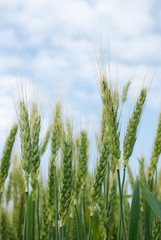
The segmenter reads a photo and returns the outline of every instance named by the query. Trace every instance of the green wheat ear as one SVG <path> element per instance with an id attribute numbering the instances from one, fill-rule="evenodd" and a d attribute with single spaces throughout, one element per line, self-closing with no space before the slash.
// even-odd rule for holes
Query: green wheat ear
<path id="1" fill-rule="evenodd" d="M 50 137 L 51 130 L 51 126 L 50 125 L 47 131 L 44 139 L 40 148 L 40 155 L 41 157 L 44 153 L 47 147 Z"/>
<path id="2" fill-rule="evenodd" d="M 131 82 L 130 81 L 124 86 L 123 90 L 122 97 L 121 101 L 122 105 L 124 104 L 127 98 L 128 89 L 129 89 Z"/>
<path id="3" fill-rule="evenodd" d="M 16 124 L 14 124 L 7 139 L 4 147 L 2 156 L 1 160 L 0 171 L 0 192 L 3 192 L 4 182 L 5 184 L 5 179 L 7 178 L 10 165 L 11 154 L 16 135 L 18 129 L 18 125 Z"/>
<path id="4" fill-rule="evenodd" d="M 110 191 L 109 197 L 109 201 L 107 211 L 107 235 L 108 233 L 111 237 L 111 239 L 115 239 L 116 238 L 112 237 L 116 235 L 114 228 L 115 230 L 115 217 L 116 211 L 118 206 L 116 197 L 117 193 L 117 180 L 115 174 L 114 174 L 111 180 L 112 180 Z"/>
<path id="5" fill-rule="evenodd" d="M 124 166 L 126 167 L 128 163 L 129 159 L 132 154 L 133 150 L 136 140 L 137 128 L 139 124 L 140 121 L 143 108 L 147 95 L 147 89 L 145 88 L 143 88 L 140 93 L 139 97 L 137 100 L 134 110 L 130 119 L 129 122 L 126 133 L 124 140 L 123 147 L 123 152 Z"/>
<path id="6" fill-rule="evenodd" d="M 107 112 L 106 118 L 107 128 L 107 133 L 109 148 L 110 152 L 115 163 L 117 165 L 120 158 L 121 153 L 120 150 L 120 140 L 119 142 L 120 133 L 118 130 L 119 122 L 118 124 L 117 117 L 117 113 L 115 110 L 111 92 L 109 88 L 107 80 L 105 76 L 103 76 L 101 82 L 101 88 L 102 98 L 103 104 Z"/>
<path id="7" fill-rule="evenodd" d="M 156 217 L 155 216 L 153 221 L 152 236 L 152 240 L 160 240 L 161 234 L 161 224 L 160 220 Z"/>
<path id="8" fill-rule="evenodd" d="M 98 207 L 99 219 L 100 225 L 101 239 L 107 239 L 107 211 L 105 207 L 105 200 L 103 194 L 101 194 L 98 200 Z"/>
<path id="9" fill-rule="evenodd" d="M 60 146 L 61 142 L 62 132 L 62 119 L 61 108 L 61 104 L 59 103 L 57 103 L 55 107 L 55 110 L 53 123 L 51 126 L 51 155 L 49 164 L 48 175 L 48 202 L 49 218 L 50 220 L 53 219 L 53 224 L 54 222 L 55 204 L 55 197 L 54 178 L 54 167 L 56 164 L 56 160 Z"/>
<path id="10" fill-rule="evenodd" d="M 118 90 L 116 87 L 115 90 L 113 92 L 112 96 L 113 102 L 113 106 L 115 113 L 117 113 L 119 106 L 119 97 Z"/>
<path id="11" fill-rule="evenodd" d="M 21 147 L 21 164 L 23 169 L 25 173 L 25 186 L 26 190 L 24 191 L 28 192 L 29 177 L 31 172 L 32 164 L 32 148 L 30 132 L 30 127 L 28 111 L 23 101 L 20 101 L 20 110 L 19 123 L 20 129 Z"/>
<path id="12" fill-rule="evenodd" d="M 6 213 L 4 210 L 5 209 L 2 209 L 2 213 L 1 213 L 2 215 L 0 221 L 0 231 L 2 239 L 3 240 L 3 239 L 6 240 L 8 239 L 13 240 L 18 240 L 17 235 L 17 234 L 14 228 L 10 223 Z"/>
<path id="13" fill-rule="evenodd" d="M 12 171 L 9 176 L 9 179 L 6 191 L 6 202 L 7 206 L 12 197 L 12 185 L 13 179 L 12 181 L 13 176 L 12 178 Z"/>
<path id="14" fill-rule="evenodd" d="M 149 180 L 152 180 L 154 176 L 154 174 L 156 170 L 158 162 L 159 157 L 161 153 L 161 112 L 159 116 L 159 121 L 156 135 L 153 148 L 152 154 L 151 161 L 149 169 Z"/>
<path id="15" fill-rule="evenodd" d="M 106 173 L 109 154 L 109 148 L 108 139 L 107 130 L 104 134 L 104 138 L 103 140 L 101 149 L 100 154 L 99 160 L 97 165 L 95 173 L 94 180 L 92 188 L 91 199 L 91 208 L 93 209 L 94 205 L 95 206 L 100 195 L 102 190 L 102 184 Z"/>
<path id="16" fill-rule="evenodd" d="M 73 143 L 72 134 L 68 125 L 67 126 L 67 133 L 64 133 L 62 145 L 62 177 L 61 181 L 60 198 L 59 212 L 60 226 L 61 228 L 64 224 L 64 222 L 68 212 L 70 204 L 71 199 L 72 183 L 72 170 L 73 152 Z"/>
<path id="17" fill-rule="evenodd" d="M 32 160 L 31 177 L 32 195 L 32 199 L 35 200 L 36 200 L 36 182 L 38 174 L 38 170 L 40 165 L 40 161 L 39 144 L 39 139 L 40 133 L 41 119 L 39 114 L 37 110 L 37 106 L 34 104 L 32 105 L 31 114 L 30 132 L 32 148 Z"/>
<path id="18" fill-rule="evenodd" d="M 24 195 L 25 189 L 25 181 L 24 181 L 22 169 L 19 161 L 17 155 L 15 155 L 13 159 L 13 165 L 11 170 L 12 178 L 12 199 L 14 204 L 13 211 L 13 225 L 17 233 L 18 239 L 21 239 L 22 237 L 22 232 L 24 221 L 25 203 L 25 193 Z"/>
<path id="19" fill-rule="evenodd" d="M 80 188 L 85 186 L 85 182 L 87 173 L 88 153 L 88 147 L 87 132 L 83 130 L 81 132 L 80 140 L 78 160 L 78 166 L 77 175 L 75 180 L 75 184 L 73 190 L 74 199 L 75 201 L 78 197 L 80 192 Z"/>

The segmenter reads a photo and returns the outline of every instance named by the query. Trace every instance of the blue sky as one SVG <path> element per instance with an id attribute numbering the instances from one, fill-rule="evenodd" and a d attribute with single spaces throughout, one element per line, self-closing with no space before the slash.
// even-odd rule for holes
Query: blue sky
<path id="1" fill-rule="evenodd" d="M 17 83 L 26 79 L 28 92 L 33 89 L 32 97 L 36 95 L 37 100 L 42 109 L 43 121 L 43 126 L 42 137 L 49 122 L 54 104 L 58 99 L 62 99 L 64 115 L 74 119 L 75 129 L 79 129 L 84 126 L 89 132 L 90 139 L 94 137 L 99 128 L 99 119 L 101 115 L 101 101 L 98 89 L 98 79 L 95 78 L 90 58 L 89 45 L 93 51 L 99 52 L 100 42 L 104 50 L 108 50 L 108 38 L 110 47 L 111 79 L 113 87 L 116 85 L 115 79 L 117 67 L 119 68 L 119 77 L 118 88 L 121 90 L 124 84 L 132 77 L 132 84 L 128 95 L 129 101 L 125 104 L 122 131 L 123 137 L 130 115 L 141 85 L 149 86 L 149 80 L 157 67 L 160 67 L 161 37 L 161 5 L 160 1 L 144 0 L 137 0 L 133 1 L 125 0 L 62 0 L 58 1 L 54 0 L 30 0 L 26 1 L 18 0 L 0 0 L 0 6 L 0 115 L 1 149 L 11 124 L 16 120 L 16 116 L 11 91 L 18 95 L 17 87 Z M 161 87 L 160 70 L 159 68 L 151 86 L 143 117 L 144 124 L 140 124 L 136 146 L 131 162 L 134 170 L 137 169 L 136 158 L 143 152 L 147 158 L 147 163 L 151 152 L 153 139 L 157 123 L 157 117 L 160 110 L 161 102 Z M 91 149 L 90 167 L 95 163 L 95 151 Z M 148 75 L 143 84 L 141 84 L 144 73 L 148 68 Z M 107 63 L 107 73 L 108 71 L 108 61 L 104 61 Z M 96 63 L 96 69 L 99 69 Z M 47 165 L 44 170 L 47 171 Z"/>

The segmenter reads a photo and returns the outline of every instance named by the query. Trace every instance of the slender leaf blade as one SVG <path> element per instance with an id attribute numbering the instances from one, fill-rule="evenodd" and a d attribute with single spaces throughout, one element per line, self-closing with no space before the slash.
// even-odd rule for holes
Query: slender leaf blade
<path id="1" fill-rule="evenodd" d="M 150 191 L 147 187 L 142 184 L 144 183 L 141 183 L 138 179 L 139 184 L 141 188 L 145 199 L 148 204 L 153 212 L 159 219 L 161 222 L 161 203 Z"/>
<path id="2" fill-rule="evenodd" d="M 133 193 L 132 203 L 131 207 L 130 218 L 129 227 L 128 236 L 128 240 L 137 240 L 138 238 L 139 221 L 139 201 L 140 197 L 139 190 L 139 185 L 138 181 L 135 181 Z"/>

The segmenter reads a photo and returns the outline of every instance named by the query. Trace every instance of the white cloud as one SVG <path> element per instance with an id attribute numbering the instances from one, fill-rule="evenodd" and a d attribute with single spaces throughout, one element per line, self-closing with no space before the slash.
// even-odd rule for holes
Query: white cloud
<path id="1" fill-rule="evenodd" d="M 138 0 L 134 1 L 124 0 L 97 0 L 93 1 L 77 0 L 62 0 L 58 1 L 42 0 L 27 1 L 15 0 L 0 0 L 0 7 L 1 20 L 0 31 L 0 115 L 4 117 L 0 119 L 0 131 L 3 136 L 4 128 L 14 120 L 14 111 L 12 99 L 9 93 L 10 86 L 6 82 L 8 78 L 15 84 L 15 79 L 18 72 L 25 68 L 28 74 L 26 74 L 29 79 L 29 89 L 38 88 L 39 95 L 38 102 L 45 101 L 42 99 L 49 99 L 53 105 L 54 100 L 58 98 L 59 94 L 63 100 L 65 111 L 71 114 L 76 121 L 78 126 L 81 118 L 82 126 L 96 130 L 99 121 L 100 105 L 100 98 L 89 57 L 88 48 L 89 41 L 92 46 L 92 52 L 98 49 L 102 41 L 104 47 L 108 46 L 108 33 L 110 41 L 110 51 L 111 59 L 112 79 L 116 78 L 117 62 L 119 65 L 119 90 L 132 76 L 132 83 L 129 93 L 130 101 L 134 101 L 138 92 L 143 75 L 148 66 L 150 73 L 155 69 L 154 62 L 159 62 L 160 42 L 160 36 L 159 14 L 156 22 L 155 13 L 155 1 L 149 0 Z M 157 75 L 148 100 L 148 106 L 156 110 L 160 105 L 160 82 L 159 75 Z M 48 122 L 45 115 L 44 120 L 45 124 Z M 44 104 L 46 109 L 48 101 Z M 144 84 L 150 84 L 146 80 Z"/>

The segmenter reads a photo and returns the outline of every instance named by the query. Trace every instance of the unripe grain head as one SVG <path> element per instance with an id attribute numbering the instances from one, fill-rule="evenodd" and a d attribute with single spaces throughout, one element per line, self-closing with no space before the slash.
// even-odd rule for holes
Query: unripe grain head
<path id="1" fill-rule="evenodd" d="M 1 160 L 0 171 L 0 192 L 4 191 L 3 190 L 3 188 L 5 181 L 6 177 L 7 178 L 10 165 L 11 154 L 14 142 L 15 142 L 16 132 L 17 134 L 18 125 L 16 124 L 14 124 L 7 139 L 4 147 L 2 156 Z"/>
<path id="2" fill-rule="evenodd" d="M 161 153 L 161 112 L 159 116 L 159 121 L 156 135 L 153 148 L 152 153 L 151 159 L 151 163 L 149 169 L 149 180 L 152 180 L 154 176 L 155 170 L 156 172 L 159 157 Z"/>
<path id="3" fill-rule="evenodd" d="M 106 130 L 102 144 L 99 160 L 97 166 L 95 173 L 93 186 L 92 188 L 91 201 L 92 209 L 96 204 L 98 199 L 101 193 L 103 180 L 104 180 L 107 167 L 107 165 L 109 154 L 109 148 L 108 141 L 107 132 Z"/>
<path id="4" fill-rule="evenodd" d="M 40 165 L 40 161 L 39 144 L 39 139 L 40 133 L 41 119 L 39 113 L 38 113 L 36 104 L 33 104 L 31 111 L 30 131 L 30 132 L 32 148 L 32 160 L 31 177 L 32 195 L 32 199 L 35 200 L 36 198 L 36 183 L 38 172 L 38 170 Z"/>
<path id="5" fill-rule="evenodd" d="M 24 102 L 22 100 L 20 103 L 20 110 L 19 123 L 20 129 L 21 147 L 21 164 L 23 169 L 25 173 L 26 189 L 26 191 L 28 191 L 27 187 L 29 182 L 29 176 L 31 172 L 32 162 L 32 148 L 30 132 L 30 127 L 28 111 L 26 107 Z"/>
<path id="6" fill-rule="evenodd" d="M 64 224 L 65 218 L 68 212 L 70 204 L 71 199 L 72 181 L 72 168 L 73 150 L 73 140 L 71 136 L 71 132 L 68 131 L 66 135 L 66 133 L 64 133 L 62 147 L 62 177 L 61 182 L 60 199 L 59 212 L 60 224 L 61 226 Z"/>
<path id="7" fill-rule="evenodd" d="M 107 112 L 106 118 L 107 124 L 107 134 L 109 147 L 110 152 L 113 157 L 113 161 L 114 160 L 117 165 L 120 158 L 120 153 L 121 155 L 120 148 L 120 142 L 119 140 L 120 134 L 118 130 L 117 113 L 114 109 L 113 101 L 111 92 L 108 86 L 108 84 L 107 80 L 105 76 L 102 77 L 101 84 L 102 100 Z"/>
<path id="8" fill-rule="evenodd" d="M 141 91 L 136 103 L 134 110 L 130 119 L 129 118 L 129 122 L 126 133 L 124 140 L 123 147 L 123 151 L 124 167 L 125 165 L 125 168 L 128 163 L 129 159 L 132 154 L 133 150 L 136 140 L 137 129 L 141 118 L 143 108 L 147 95 L 147 89 L 145 88 L 144 87 Z"/>

